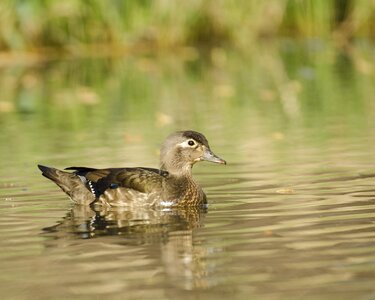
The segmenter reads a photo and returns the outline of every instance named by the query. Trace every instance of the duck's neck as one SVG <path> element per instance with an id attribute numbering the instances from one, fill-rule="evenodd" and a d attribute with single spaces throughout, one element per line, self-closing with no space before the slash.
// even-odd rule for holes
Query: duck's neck
<path id="1" fill-rule="evenodd" d="M 195 201 L 202 201 L 204 194 L 200 187 L 194 180 L 192 176 L 192 166 L 187 167 L 183 169 L 179 168 L 180 169 L 170 168 L 166 168 L 162 165 L 163 170 L 167 170 L 169 174 L 164 183 L 164 197 L 167 199 L 171 199 L 180 205 L 181 204 L 190 202 L 195 203 Z"/>
<path id="2" fill-rule="evenodd" d="M 192 180 L 192 164 L 182 164 L 178 162 L 172 162 L 170 163 L 162 163 L 160 168 L 163 170 L 167 171 L 168 173 L 174 177 L 179 178 L 184 178 Z"/>

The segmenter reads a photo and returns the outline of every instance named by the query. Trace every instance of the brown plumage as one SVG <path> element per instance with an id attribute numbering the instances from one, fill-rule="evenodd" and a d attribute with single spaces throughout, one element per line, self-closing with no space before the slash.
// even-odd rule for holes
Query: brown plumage
<path id="1" fill-rule="evenodd" d="M 226 162 L 211 152 L 207 139 L 201 134 L 194 131 L 180 131 L 170 135 L 163 144 L 160 155 L 160 163 L 161 169 L 145 168 L 117 168 L 99 169 L 80 167 L 65 168 L 74 172 L 68 172 L 39 165 L 38 166 L 44 176 L 56 183 L 75 203 L 83 205 L 122 206 L 134 207 L 141 206 L 157 207 L 170 206 L 196 206 L 206 203 L 206 197 L 200 186 L 192 178 L 192 167 L 196 162 L 204 160 L 216 163 L 225 164 Z"/>

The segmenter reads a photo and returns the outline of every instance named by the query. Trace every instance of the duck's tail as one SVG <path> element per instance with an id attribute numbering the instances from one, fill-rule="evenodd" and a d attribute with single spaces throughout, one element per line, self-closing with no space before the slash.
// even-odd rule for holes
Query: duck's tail
<path id="1" fill-rule="evenodd" d="M 38 168 L 42 171 L 42 175 L 51 180 L 56 184 L 71 198 L 74 203 L 82 205 L 88 205 L 92 203 L 96 199 L 92 192 L 86 187 L 86 182 L 81 179 L 77 174 L 63 171 L 45 166 L 41 165 L 38 165 Z"/>

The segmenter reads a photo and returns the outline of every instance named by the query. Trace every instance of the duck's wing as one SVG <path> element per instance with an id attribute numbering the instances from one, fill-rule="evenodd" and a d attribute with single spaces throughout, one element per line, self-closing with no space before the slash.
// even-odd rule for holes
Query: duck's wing
<path id="1" fill-rule="evenodd" d="M 138 192 L 145 193 L 161 190 L 163 181 L 168 174 L 168 172 L 161 170 L 150 168 L 118 168 L 96 169 L 81 167 L 71 167 L 66 170 L 75 170 L 76 175 L 82 176 L 88 180 L 97 197 L 104 193 L 107 189 L 113 189 L 120 187 L 132 189 Z"/>

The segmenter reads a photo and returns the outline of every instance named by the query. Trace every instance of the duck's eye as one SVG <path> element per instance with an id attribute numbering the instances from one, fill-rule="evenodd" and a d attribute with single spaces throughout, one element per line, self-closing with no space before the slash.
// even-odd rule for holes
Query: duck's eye
<path id="1" fill-rule="evenodd" d="M 189 146 L 195 146 L 196 143 L 192 140 L 189 140 L 188 143 Z"/>

